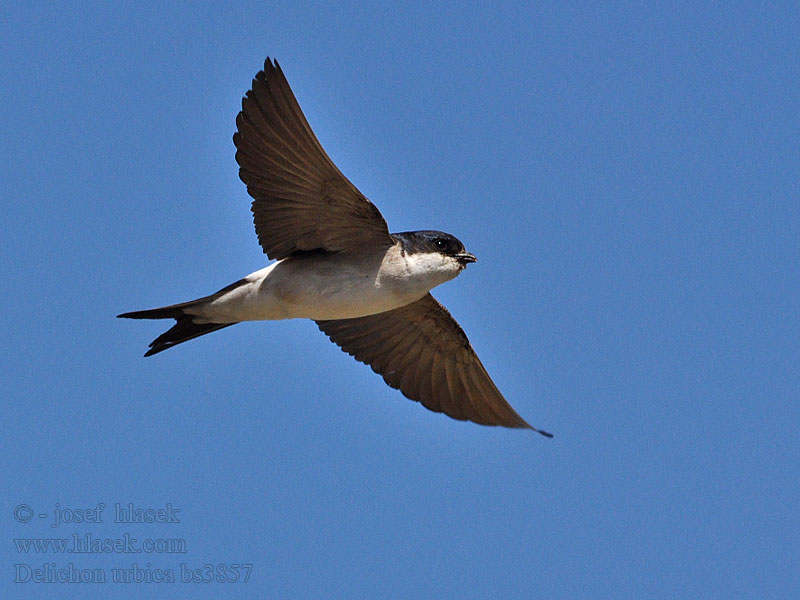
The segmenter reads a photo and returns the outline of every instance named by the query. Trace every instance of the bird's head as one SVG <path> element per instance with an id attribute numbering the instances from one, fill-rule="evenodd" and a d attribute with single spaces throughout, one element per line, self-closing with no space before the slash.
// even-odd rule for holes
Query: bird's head
<path id="1" fill-rule="evenodd" d="M 392 235 L 400 243 L 408 264 L 415 271 L 426 271 L 432 275 L 436 273 L 441 279 L 440 283 L 455 277 L 470 263 L 476 262 L 477 258 L 466 250 L 462 242 L 453 235 L 439 231 L 429 230 L 396 233 Z"/>

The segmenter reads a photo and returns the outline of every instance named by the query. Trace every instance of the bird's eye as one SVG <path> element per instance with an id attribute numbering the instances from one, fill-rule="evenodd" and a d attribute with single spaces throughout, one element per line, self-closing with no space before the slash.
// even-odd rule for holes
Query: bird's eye
<path id="1" fill-rule="evenodd" d="M 447 244 L 446 240 L 440 238 L 435 240 L 434 239 L 434 244 L 438 250 L 443 250 L 447 248 Z"/>

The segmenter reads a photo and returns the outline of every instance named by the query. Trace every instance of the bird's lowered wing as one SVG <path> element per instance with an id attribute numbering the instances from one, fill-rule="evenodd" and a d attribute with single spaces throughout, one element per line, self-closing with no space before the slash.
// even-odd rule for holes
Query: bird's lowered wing
<path id="1" fill-rule="evenodd" d="M 430 410 L 443 413 L 455 419 L 472 421 L 479 424 L 534 429 L 509 405 L 491 379 L 461 328 L 446 309 L 429 294 L 421 299 L 403 307 L 379 314 L 351 319 L 317 321 L 318 326 L 335 343 L 358 360 L 371 366 L 391 387 L 399 389 L 405 396 L 421 403 Z"/>

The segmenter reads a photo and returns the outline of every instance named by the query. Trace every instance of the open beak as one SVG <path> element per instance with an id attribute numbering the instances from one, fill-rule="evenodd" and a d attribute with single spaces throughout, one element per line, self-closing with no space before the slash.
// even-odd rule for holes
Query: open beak
<path id="1" fill-rule="evenodd" d="M 461 264 L 465 265 L 469 263 L 477 262 L 477 258 L 474 255 L 466 251 L 461 253 L 455 254 L 454 256 Z"/>

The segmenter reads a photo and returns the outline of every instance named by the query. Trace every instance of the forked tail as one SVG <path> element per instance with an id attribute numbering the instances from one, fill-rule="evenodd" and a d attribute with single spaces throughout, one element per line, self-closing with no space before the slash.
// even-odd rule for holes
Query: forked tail
<path id="1" fill-rule="evenodd" d="M 189 340 L 229 326 L 236 323 L 194 323 L 192 315 L 186 313 L 184 310 L 207 300 L 207 298 L 153 309 L 124 313 L 116 316 L 120 318 L 141 319 L 166 319 L 173 318 L 177 321 L 171 328 L 152 341 L 149 345 L 150 349 L 143 356 L 150 356 Z"/>

